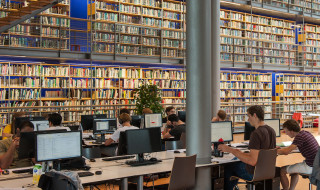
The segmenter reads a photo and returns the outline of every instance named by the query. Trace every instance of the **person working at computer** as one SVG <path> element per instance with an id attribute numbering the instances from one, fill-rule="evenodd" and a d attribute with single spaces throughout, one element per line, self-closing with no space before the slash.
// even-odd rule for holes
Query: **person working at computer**
<path id="1" fill-rule="evenodd" d="M 213 122 L 225 121 L 227 116 L 226 112 L 223 110 L 219 110 L 215 118 L 214 116 L 212 119 L 212 123 Z"/>
<path id="2" fill-rule="evenodd" d="M 166 139 L 173 137 L 177 140 L 180 140 L 180 137 L 183 132 L 185 133 L 186 131 L 186 126 L 184 122 L 180 120 L 178 116 L 176 114 L 172 114 L 168 116 L 168 120 L 174 127 L 168 131 L 168 132 L 164 134 L 163 138 Z"/>
<path id="3" fill-rule="evenodd" d="M 121 110 L 120 108 L 119 116 L 124 113 L 128 113 L 126 114 L 130 115 L 130 111 L 126 108 L 122 108 Z M 124 125 L 120 124 L 118 118 L 117 119 L 117 125 L 118 127 L 116 128 L 122 128 L 123 126 Z"/>
<path id="4" fill-rule="evenodd" d="M 149 108 L 145 108 L 142 110 L 142 114 L 151 114 L 154 112 Z"/>
<path id="5" fill-rule="evenodd" d="M 18 168 L 32 166 L 33 164 L 32 160 L 30 159 L 18 159 L 18 152 L 20 132 L 30 132 L 34 131 L 34 125 L 29 121 L 25 121 L 16 129 L 16 133 L 14 136 L 7 139 L 3 140 L 0 141 L 0 166 L 2 169 L 13 168 Z"/>
<path id="6" fill-rule="evenodd" d="M 48 118 L 49 124 L 49 128 L 46 130 L 61 130 L 66 129 L 64 130 L 70 131 L 70 128 L 69 127 L 65 127 L 61 126 L 62 122 L 62 118 L 60 114 L 56 113 L 52 113 L 51 115 L 50 113 Z"/>
<path id="7" fill-rule="evenodd" d="M 6 125 L 4 129 L 3 128 L 2 136 L 2 140 L 4 140 L 14 135 L 15 133 L 14 129 L 15 123 L 17 117 L 21 117 L 25 116 L 26 113 L 24 112 L 17 112 L 12 115 L 12 120 L 11 124 Z"/>
<path id="8" fill-rule="evenodd" d="M 286 190 L 290 189 L 291 190 L 295 189 L 299 179 L 299 173 L 308 174 L 312 174 L 313 163 L 319 147 L 318 143 L 314 136 L 309 132 L 301 129 L 298 122 L 292 119 L 290 119 L 283 123 L 283 128 L 285 132 L 289 137 L 294 139 L 291 145 L 285 148 L 278 149 L 277 153 L 280 155 L 286 155 L 298 148 L 305 160 L 302 162 L 282 167 L 280 171 L 280 178 L 283 189 Z M 289 185 L 289 181 L 286 174 L 290 174 L 291 178 L 290 187 Z"/>
<path id="9" fill-rule="evenodd" d="M 162 123 L 166 123 L 166 125 L 163 131 L 163 134 L 166 134 L 169 130 L 173 128 L 173 126 L 169 120 L 168 121 L 168 116 L 172 114 L 176 114 L 176 109 L 172 106 L 170 106 L 165 109 L 166 117 L 162 119 Z"/>
<path id="10" fill-rule="evenodd" d="M 229 181 L 231 176 L 237 176 L 243 179 L 248 180 L 252 180 L 254 171 L 254 166 L 256 165 L 258 158 L 259 150 L 264 149 L 274 149 L 276 146 L 276 135 L 274 129 L 264 123 L 264 111 L 262 107 L 256 105 L 248 108 L 247 113 L 249 123 L 257 129 L 251 134 L 248 148 L 250 149 L 250 153 L 244 153 L 237 149 L 232 148 L 224 144 L 221 144 L 217 147 L 220 151 L 232 153 L 235 156 L 242 162 L 238 162 L 225 166 L 225 174 L 224 179 L 225 189 L 232 190 L 236 184 L 237 184 L 238 180 Z"/>
<path id="11" fill-rule="evenodd" d="M 131 121 L 131 117 L 130 115 L 126 113 L 122 113 L 118 119 L 119 119 L 120 125 L 121 123 L 123 127 L 117 129 L 110 138 L 105 141 L 105 145 L 107 146 L 114 142 L 118 142 L 119 138 L 120 138 L 120 132 L 128 130 L 139 129 L 138 127 L 133 126 L 132 127 L 130 123 Z"/>

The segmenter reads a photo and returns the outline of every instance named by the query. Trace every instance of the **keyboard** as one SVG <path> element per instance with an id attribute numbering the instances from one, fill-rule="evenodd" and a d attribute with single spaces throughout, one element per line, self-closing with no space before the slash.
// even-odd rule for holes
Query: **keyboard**
<path id="1" fill-rule="evenodd" d="M 84 172 L 78 172 L 79 177 L 83 177 L 92 176 L 95 174 L 91 172 L 86 172 L 88 171 Z"/>
<path id="2" fill-rule="evenodd" d="M 132 155 L 127 155 L 129 156 L 123 156 L 111 157 L 101 159 L 104 161 L 112 161 L 126 159 L 134 158 L 136 156 Z"/>
<path id="3" fill-rule="evenodd" d="M 161 162 L 161 160 L 155 160 L 151 161 L 149 160 L 145 160 L 142 162 L 141 162 L 134 160 L 135 161 L 131 160 L 130 161 L 126 161 L 126 164 L 132 166 L 137 166 L 150 165 L 155 164 Z"/>
<path id="4" fill-rule="evenodd" d="M 25 169 L 13 170 L 12 173 L 20 174 L 23 173 L 28 173 L 32 174 L 33 172 L 33 168 L 29 168 Z"/>

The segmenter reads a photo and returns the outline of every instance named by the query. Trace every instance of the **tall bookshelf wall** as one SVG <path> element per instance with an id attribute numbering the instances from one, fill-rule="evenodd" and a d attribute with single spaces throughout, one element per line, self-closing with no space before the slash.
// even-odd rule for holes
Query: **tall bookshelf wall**
<path id="1" fill-rule="evenodd" d="M 220 12 L 220 25 L 221 57 L 222 66 L 224 62 L 262 64 L 295 65 L 296 50 L 294 29 L 291 27 L 296 22 L 287 20 L 240 12 L 221 9 Z"/>
<path id="2" fill-rule="evenodd" d="M 185 57 L 186 40 L 185 23 L 186 5 L 183 1 L 163 0 L 95 0 L 94 5 L 95 11 L 93 17 L 95 22 L 93 26 L 94 38 L 94 51 L 101 53 L 113 53 L 125 55 L 133 55 L 156 56 L 181 58 Z"/>
<path id="3" fill-rule="evenodd" d="M 1 63 L 0 68 L 0 107 L 22 107 L 45 106 L 39 110 L 31 111 L 37 113 L 39 112 L 44 113 L 60 111 L 64 119 L 63 123 L 74 123 L 79 122 L 81 114 L 103 113 L 113 117 L 116 111 L 114 107 L 99 107 L 99 105 L 126 105 L 135 104 L 134 95 L 133 90 L 141 85 L 145 83 L 157 85 L 162 91 L 162 103 L 167 105 L 174 104 L 179 107 L 185 105 L 185 90 L 186 84 L 185 79 L 186 75 L 184 69 L 178 69 L 164 68 L 160 69 L 136 67 L 89 66 L 65 64 L 60 64 L 56 65 L 52 64 L 36 63 Z M 50 108 L 53 106 L 80 106 L 72 108 Z M 92 104 L 98 106 L 91 109 Z"/>
<path id="4" fill-rule="evenodd" d="M 70 49 L 69 45 L 70 37 L 70 0 L 63 0 L 63 1 L 41 13 L 36 16 L 29 19 L 11 28 L 7 31 L 1 34 L 0 39 L 0 46 L 34 48 L 64 50 Z M 7 1 L 1 1 L 0 10 L 1 17 L 5 17 L 8 12 L 16 12 L 19 10 L 16 8 L 26 7 L 29 1 L 15 1 L 9 0 Z"/>
<path id="5" fill-rule="evenodd" d="M 222 104 L 221 108 L 225 110 L 231 117 L 230 119 L 235 123 L 235 126 L 242 125 L 247 119 L 247 109 L 251 104 L 255 104 L 255 102 L 259 102 L 260 105 L 264 105 L 265 115 L 266 118 L 271 118 L 272 105 L 271 105 L 270 101 L 272 101 L 272 73 L 243 72 L 225 71 L 221 71 L 220 76 L 220 95 Z M 240 104 L 231 104 L 235 102 Z"/>

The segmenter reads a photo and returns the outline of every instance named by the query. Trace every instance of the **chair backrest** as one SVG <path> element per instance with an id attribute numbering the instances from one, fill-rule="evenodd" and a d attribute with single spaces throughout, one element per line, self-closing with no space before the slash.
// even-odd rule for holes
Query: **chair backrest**
<path id="1" fill-rule="evenodd" d="M 173 150 L 182 149 L 184 148 L 183 145 L 182 141 L 165 141 L 165 150 Z"/>
<path id="2" fill-rule="evenodd" d="M 195 186 L 195 173 L 196 159 L 196 155 L 191 155 L 193 156 L 181 157 L 175 157 L 172 170 L 169 186 L 169 190 L 178 190 L 187 189 L 191 188 Z"/>
<path id="3" fill-rule="evenodd" d="M 182 148 L 185 149 L 186 149 L 186 133 L 184 132 L 182 132 L 180 139 L 180 140 L 182 144 Z"/>
<path id="4" fill-rule="evenodd" d="M 70 178 L 61 174 L 53 172 L 46 172 L 45 174 L 41 175 L 38 186 L 39 188 L 47 190 L 62 190 L 60 189 L 69 190 L 76 190 L 77 188 L 77 187 L 74 181 Z"/>
<path id="5" fill-rule="evenodd" d="M 259 151 L 259 153 L 257 163 L 255 167 L 253 178 L 252 182 L 253 181 L 260 181 L 268 179 L 273 179 L 275 176 L 276 168 L 275 164 L 276 166 L 277 149 L 267 149 L 265 150 L 263 149 Z"/>
<path id="6" fill-rule="evenodd" d="M 293 113 L 292 118 L 292 119 L 296 120 L 300 125 L 300 129 L 301 127 L 302 129 L 303 121 L 302 113 Z"/>
<path id="7" fill-rule="evenodd" d="M 82 156 L 83 156 L 89 159 L 94 158 L 101 158 L 101 151 L 100 147 L 90 147 L 86 148 L 83 148 L 82 151 Z"/>

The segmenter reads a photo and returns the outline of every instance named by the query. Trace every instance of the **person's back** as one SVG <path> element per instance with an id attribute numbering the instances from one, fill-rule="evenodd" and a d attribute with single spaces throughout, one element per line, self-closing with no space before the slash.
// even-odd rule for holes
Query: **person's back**
<path id="1" fill-rule="evenodd" d="M 71 131 L 69 127 L 65 127 L 61 126 L 62 122 L 62 118 L 60 114 L 56 113 L 52 113 L 51 115 L 50 113 L 48 118 L 49 124 L 49 128 L 45 130 L 64 130 Z"/>

